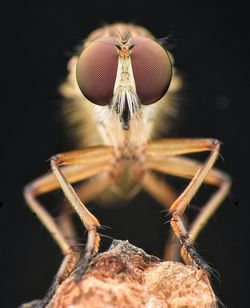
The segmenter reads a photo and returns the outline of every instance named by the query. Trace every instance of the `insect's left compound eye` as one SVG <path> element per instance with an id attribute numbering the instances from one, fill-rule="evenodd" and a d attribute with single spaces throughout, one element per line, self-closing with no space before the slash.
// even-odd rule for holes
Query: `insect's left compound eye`
<path id="1" fill-rule="evenodd" d="M 81 91 L 85 97 L 93 103 L 103 106 L 109 104 L 111 98 L 112 98 L 115 82 L 118 64 L 118 58 L 115 38 L 111 37 L 107 37 L 102 39 L 95 41 L 85 48 L 80 56 L 78 61 L 76 73 L 78 85 Z"/>
<path id="2" fill-rule="evenodd" d="M 172 65 L 168 54 L 162 46 L 155 41 L 150 39 L 137 37 L 132 39 L 132 42 L 134 46 L 131 50 L 131 59 L 137 94 L 142 104 L 147 105 L 152 104 L 158 101 L 167 91 L 169 87 L 171 81 L 172 75 Z"/>

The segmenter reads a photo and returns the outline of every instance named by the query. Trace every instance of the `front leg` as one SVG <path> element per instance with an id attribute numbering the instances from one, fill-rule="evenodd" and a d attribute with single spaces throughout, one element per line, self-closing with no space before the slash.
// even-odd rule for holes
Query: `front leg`
<path id="1" fill-rule="evenodd" d="M 72 152 L 56 155 L 51 158 L 51 167 L 54 174 L 65 196 L 76 212 L 83 223 L 88 233 L 87 241 L 85 249 L 85 253 L 84 258 L 86 265 L 81 268 L 86 268 L 90 259 L 91 259 L 94 254 L 98 252 L 100 237 L 98 233 L 98 229 L 100 226 L 98 219 L 87 209 L 78 196 L 72 186 L 67 180 L 63 174 L 60 169 L 60 165 L 83 164 L 92 164 L 95 160 L 98 164 L 99 160 L 102 163 L 105 158 L 105 155 L 110 159 L 110 153 L 107 152 L 105 147 L 95 147 L 95 150 L 87 149 L 76 152 Z M 108 182 L 109 184 L 113 182 L 117 177 L 119 177 L 122 169 L 121 165 L 116 163 L 117 159 L 113 156 L 111 161 L 108 164 L 110 168 L 108 174 L 109 181 Z M 100 187 L 93 188 L 93 184 L 91 194 L 95 195 L 95 191 L 99 192 Z M 76 275 L 76 279 L 80 281 L 83 272 Z M 106 185 L 102 185 L 103 189 L 107 187 Z"/>
<path id="2" fill-rule="evenodd" d="M 72 187 L 69 183 L 74 183 L 93 176 L 99 174 L 99 176 L 94 178 L 92 182 L 85 184 L 87 192 L 87 199 L 91 199 L 91 196 L 98 194 L 107 188 L 110 184 L 114 182 L 119 173 L 119 167 L 113 168 L 115 160 L 112 148 L 103 146 L 99 147 L 93 147 L 78 151 L 60 154 L 51 159 L 51 165 L 59 180 L 58 182 L 52 174 L 45 175 L 35 180 L 24 188 L 24 195 L 28 205 L 46 227 L 61 249 L 65 256 L 65 258 L 56 276 L 53 284 L 43 301 L 41 302 L 39 307 L 44 307 L 48 303 L 56 288 L 70 273 L 74 267 L 78 259 L 78 254 L 71 249 L 71 245 L 65 237 L 64 227 L 57 225 L 56 221 L 45 209 L 42 204 L 38 201 L 37 196 L 48 192 L 58 188 L 62 185 L 66 186 L 66 190 L 70 186 L 70 192 L 66 191 L 70 196 L 69 201 L 72 202 L 76 196 L 76 200 L 79 200 Z M 86 224 L 87 231 L 92 227 L 91 233 L 88 238 L 86 253 L 89 257 L 98 250 L 99 240 L 99 236 L 96 230 L 99 224 L 98 220 L 92 215 L 81 202 L 78 203 L 80 215 L 83 213 L 87 218 L 82 219 Z M 60 164 L 65 165 L 69 165 L 62 168 L 62 173 L 59 167 Z M 68 222 L 66 228 L 69 227 Z"/>
<path id="3" fill-rule="evenodd" d="M 182 217 L 187 206 L 203 182 L 218 181 L 218 172 L 213 171 L 211 174 L 211 170 L 218 156 L 220 148 L 220 144 L 217 140 L 209 139 L 202 139 L 194 140 L 190 139 L 178 140 L 176 139 L 162 140 L 154 142 L 148 145 L 147 158 L 146 157 L 145 168 L 154 169 L 162 172 L 185 177 L 187 176 L 192 176 L 192 179 L 188 186 L 172 205 L 169 210 L 172 215 L 171 224 L 173 230 L 183 246 L 183 254 L 185 262 L 195 265 L 199 269 L 207 271 L 209 270 L 209 266 L 201 259 L 194 248 L 188 233 L 183 223 Z M 190 170 L 191 166 L 183 163 L 183 165 L 176 166 L 176 172 L 174 167 L 170 165 L 170 167 L 164 165 L 164 158 L 168 161 L 168 157 L 185 154 L 198 152 L 202 152 L 205 151 L 210 151 L 211 153 L 204 164 L 198 164 Z M 210 201 L 209 210 L 212 206 L 214 210 L 220 203 L 228 192 L 230 185 L 230 180 L 225 182 L 218 193 L 216 198 L 214 198 L 212 204 Z M 203 216 L 202 221 L 204 223 L 209 216 Z M 194 238 L 198 235 L 198 231 L 194 237 Z M 211 209 L 208 213 L 212 213 Z M 221 179 L 223 183 L 224 178 Z M 171 170 L 173 172 L 167 172 Z"/>

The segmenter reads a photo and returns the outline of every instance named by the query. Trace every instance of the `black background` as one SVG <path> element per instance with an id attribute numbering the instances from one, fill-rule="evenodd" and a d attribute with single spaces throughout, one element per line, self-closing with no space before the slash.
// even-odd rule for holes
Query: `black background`
<path id="1" fill-rule="evenodd" d="M 50 165 L 45 161 L 53 154 L 73 148 L 73 143 L 60 117 L 60 98 L 56 91 L 57 87 L 66 75 L 66 64 L 76 44 L 104 22 L 131 21 L 147 27 L 159 38 L 166 36 L 172 33 L 176 65 L 184 73 L 186 81 L 185 103 L 180 103 L 182 112 L 173 132 L 174 136 L 191 137 L 215 137 L 224 142 L 222 153 L 223 159 L 218 160 L 218 166 L 229 173 L 233 179 L 233 185 L 231 193 L 199 238 L 197 247 L 199 251 L 220 274 L 220 282 L 214 280 L 215 289 L 219 297 L 227 307 L 248 307 L 246 302 L 249 285 L 247 249 L 249 243 L 248 232 L 250 205 L 248 198 L 249 186 L 248 182 L 249 174 L 249 76 L 250 67 L 249 38 L 249 9 L 247 2 L 229 1 L 212 2 L 178 1 L 153 1 L 149 2 L 131 1 L 99 1 L 91 0 L 87 5 L 85 1 L 20 1 L 9 8 L 9 14 L 3 29 L 7 31 L 8 40 L 4 48 L 8 55 L 2 58 L 2 64 L 7 68 L 2 74 L 1 135 L 1 190 L 0 199 L 1 269 L 2 281 L 0 300 L 0 307 L 15 307 L 22 302 L 43 297 L 62 259 L 61 253 L 46 231 L 25 205 L 22 195 L 22 187 L 34 178 L 48 171 Z M 103 224 L 112 227 L 104 233 L 119 239 L 129 239 L 132 243 L 144 248 L 147 252 L 161 256 L 167 229 L 165 213 L 161 213 L 161 207 L 142 192 L 130 205 L 100 210 L 94 203 L 89 206 Z M 104 239 L 102 249 L 110 244 L 110 240 Z M 56 195 L 57 200 L 62 200 L 62 195 L 59 191 Z M 201 204 L 197 196 L 196 203 Z"/>

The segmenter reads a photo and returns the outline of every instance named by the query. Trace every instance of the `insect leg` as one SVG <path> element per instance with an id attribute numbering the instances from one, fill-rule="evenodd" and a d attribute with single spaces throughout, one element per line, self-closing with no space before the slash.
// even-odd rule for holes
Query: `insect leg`
<path id="1" fill-rule="evenodd" d="M 100 239 L 96 229 L 100 226 L 99 222 L 95 216 L 91 214 L 88 210 L 83 204 L 75 192 L 73 188 L 67 180 L 60 169 L 61 164 L 62 165 L 83 164 L 96 162 L 97 163 L 106 159 L 106 166 L 109 166 L 113 153 L 111 148 L 101 147 L 93 147 L 78 151 L 70 152 L 56 155 L 51 158 L 51 166 L 52 170 L 64 193 L 64 194 L 82 221 L 84 225 L 88 232 L 88 237 L 86 247 L 86 255 L 92 255 L 98 251 L 99 243 Z"/>
<path id="2" fill-rule="evenodd" d="M 119 175 L 116 169 L 115 175 L 111 170 L 105 171 L 89 180 L 89 182 L 82 184 L 77 190 L 76 188 L 76 193 L 80 192 L 78 195 L 81 200 L 84 200 L 84 204 L 85 203 L 93 199 L 98 195 L 109 187 L 115 180 Z M 67 255 L 62 263 L 56 276 L 55 281 L 50 289 L 50 290 L 43 301 L 45 304 L 49 303 L 56 290 L 58 285 L 69 275 L 68 271 L 65 272 L 68 266 L 68 262 L 70 262 L 69 256 Z M 85 254 L 81 261 L 81 266 L 78 266 L 74 271 L 74 276 L 77 281 L 79 281 L 84 273 L 92 255 Z M 62 220 L 62 224 L 64 223 Z M 73 265 L 75 266 L 75 262 Z"/>
<path id="3" fill-rule="evenodd" d="M 218 186 L 218 190 L 213 194 L 209 200 L 204 206 L 199 214 L 195 219 L 190 228 L 189 232 L 189 236 L 192 241 L 195 241 L 202 229 L 203 229 L 210 218 L 218 208 L 229 191 L 230 190 L 231 182 L 230 176 L 220 170 L 214 168 L 209 171 L 204 180 L 204 183 L 207 183 L 211 185 Z M 149 161 L 146 165 L 151 169 L 160 171 L 171 175 L 186 178 L 191 180 L 197 171 L 197 170 L 201 168 L 201 163 L 192 159 L 185 157 L 167 157 L 164 162 L 155 160 Z"/>
<path id="4" fill-rule="evenodd" d="M 148 170 L 140 177 L 137 177 L 138 182 L 140 183 L 142 187 L 162 205 L 168 210 L 169 210 L 171 204 L 176 200 L 178 196 L 172 187 L 163 180 L 158 177 Z M 173 229 L 166 243 L 166 246 L 164 250 L 164 260 L 178 260 L 179 253 L 180 249 L 180 243 L 176 239 Z"/>
<path id="5" fill-rule="evenodd" d="M 76 264 L 78 258 L 78 254 L 71 247 L 70 243 L 65 239 L 63 231 L 56 223 L 52 216 L 47 212 L 41 203 L 37 200 L 37 196 L 60 187 L 60 183 L 55 178 L 53 174 L 48 174 L 37 179 L 25 187 L 24 194 L 26 201 L 29 206 L 39 218 L 46 227 L 61 249 L 66 256 L 57 274 L 52 287 L 46 297 L 43 304 L 47 303 L 51 297 L 57 285 L 61 283 L 70 273 Z M 93 161 L 89 160 L 83 165 L 67 166 L 61 168 L 63 173 L 62 175 L 66 182 L 68 181 L 72 183 L 88 178 L 96 174 L 103 172 L 99 179 L 105 180 L 105 185 L 98 185 L 97 192 L 101 193 L 101 189 L 105 189 L 107 183 L 113 182 L 115 178 L 110 171 L 110 161 L 112 157 L 112 153 L 109 148 L 105 148 L 110 155 L 105 155 L 104 151 L 100 151 L 102 154 L 102 159 L 98 158 L 95 161 L 95 149 L 93 149 Z M 83 164 L 87 158 L 80 155 L 78 150 L 78 154 Z M 74 157 L 74 163 L 77 164 L 74 151 L 71 156 Z M 70 153 L 66 153 L 66 157 L 70 159 Z M 84 149 L 82 154 L 89 152 Z M 93 184 L 92 185 L 92 193 L 94 193 Z M 59 157 L 63 157 L 64 154 L 60 154 Z M 97 234 L 97 242 L 99 238 Z"/>
<path id="6" fill-rule="evenodd" d="M 58 226 L 53 218 L 46 210 L 43 206 L 37 199 L 39 195 L 47 193 L 60 187 L 60 185 L 53 174 L 48 174 L 38 178 L 26 186 L 24 190 L 24 196 L 26 201 L 28 205 L 31 209 L 38 217 L 48 230 L 62 251 L 65 255 L 71 251 L 70 245 L 65 238 L 62 230 Z M 73 183 L 90 177 L 106 170 L 110 167 L 109 162 L 112 156 L 110 153 L 110 159 L 103 155 L 103 161 L 95 161 L 93 158 L 92 164 L 90 161 L 82 165 L 68 166 L 63 167 L 62 171 L 65 176 L 70 183 Z M 108 153 L 111 151 L 107 149 Z"/>
<path id="7" fill-rule="evenodd" d="M 205 211 L 206 214 L 202 216 L 198 223 L 195 224 L 195 230 L 192 226 L 193 234 L 191 239 L 183 223 L 182 216 L 187 206 L 203 182 L 207 181 L 209 183 L 217 181 L 218 171 L 211 170 L 218 156 L 220 148 L 219 141 L 210 139 L 190 140 L 179 140 L 173 140 L 173 144 L 170 140 L 160 140 L 158 149 L 160 149 L 158 155 L 159 160 L 157 163 L 157 142 L 154 142 L 154 150 L 149 155 L 144 167 L 171 174 L 170 169 L 172 168 L 172 174 L 184 177 L 192 178 L 192 180 L 183 192 L 171 206 L 169 211 L 172 213 L 171 225 L 175 233 L 183 246 L 183 251 L 185 262 L 194 264 L 196 267 L 207 270 L 207 265 L 201 259 L 195 250 L 192 244 L 192 240 L 196 238 L 200 230 L 202 225 L 219 205 L 229 190 L 230 184 L 230 180 L 223 180 L 224 185 L 222 185 L 218 192 L 209 202 L 205 209 L 210 209 Z M 173 157 L 169 158 L 168 155 L 177 155 L 197 152 L 208 151 L 209 149 L 211 153 L 204 164 L 198 164 L 192 168 L 190 163 L 185 170 L 185 164 L 181 165 L 176 164 L 177 171 L 175 173 L 175 168 L 173 164 Z M 166 147 L 165 156 L 165 163 L 164 160 L 164 147 Z M 167 163 L 167 162 L 172 159 L 172 167 L 171 166 L 171 162 Z M 220 176 L 220 181 L 222 178 L 222 173 Z M 180 173 L 182 169 L 184 173 Z"/>
<path id="8" fill-rule="evenodd" d="M 86 182 L 80 184 L 79 186 L 75 188 L 75 192 L 76 192 L 80 200 L 82 200 L 86 205 L 89 201 L 93 200 L 100 194 L 110 187 L 110 185 L 115 181 L 114 175 L 115 174 L 111 175 L 110 171 L 103 171 L 103 172 L 91 178 Z M 57 219 L 57 222 L 63 232 L 64 236 L 69 239 L 73 246 L 77 242 L 73 239 L 77 238 L 72 219 L 72 207 L 70 203 L 66 202 L 63 206 L 62 210 L 59 215 L 59 219 Z"/>

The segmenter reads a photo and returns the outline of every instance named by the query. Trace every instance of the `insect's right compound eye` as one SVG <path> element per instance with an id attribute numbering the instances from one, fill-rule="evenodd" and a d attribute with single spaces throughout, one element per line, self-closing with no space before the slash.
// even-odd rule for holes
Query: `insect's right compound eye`
<path id="1" fill-rule="evenodd" d="M 115 83 L 118 64 L 118 57 L 115 38 L 107 37 L 100 40 L 95 41 L 85 48 L 79 58 L 77 65 L 76 73 L 78 85 L 81 91 L 85 97 L 93 103 L 99 105 L 103 106 L 109 104 L 112 97 Z"/>

